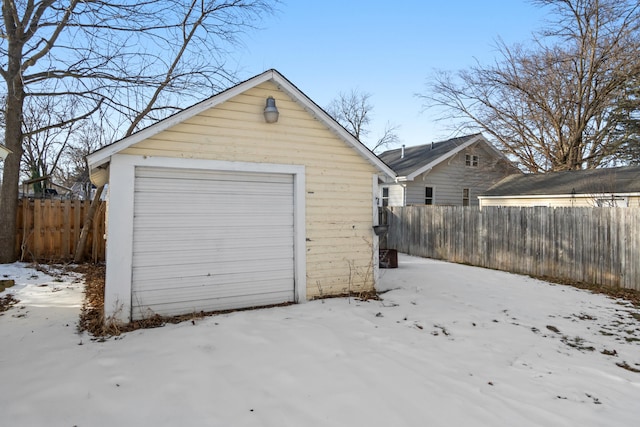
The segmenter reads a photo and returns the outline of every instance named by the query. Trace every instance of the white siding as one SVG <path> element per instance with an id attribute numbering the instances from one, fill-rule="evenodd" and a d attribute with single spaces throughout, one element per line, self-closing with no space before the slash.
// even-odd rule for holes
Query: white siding
<path id="1" fill-rule="evenodd" d="M 392 207 L 397 206 L 404 206 L 404 185 L 397 183 L 399 184 L 384 184 L 380 187 L 384 188 L 388 188 L 388 206 Z"/>

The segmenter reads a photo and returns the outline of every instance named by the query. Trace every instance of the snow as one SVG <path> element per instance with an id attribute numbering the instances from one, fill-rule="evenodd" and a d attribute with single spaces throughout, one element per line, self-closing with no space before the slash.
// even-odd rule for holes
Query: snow
<path id="1" fill-rule="evenodd" d="M 398 269 L 381 270 L 381 300 L 330 299 L 283 307 L 230 313 L 158 328 L 134 331 L 102 342 L 75 331 L 84 291 L 80 275 L 48 275 L 20 263 L 0 266 L 0 276 L 17 282 L 0 295 L 13 294 L 20 302 L 0 316 L 0 424 L 15 426 L 177 426 L 477 426 L 636 426 L 640 417 L 640 374 L 615 365 L 623 363 L 640 370 L 640 311 L 628 303 L 573 288 L 501 272 L 400 255 Z"/>

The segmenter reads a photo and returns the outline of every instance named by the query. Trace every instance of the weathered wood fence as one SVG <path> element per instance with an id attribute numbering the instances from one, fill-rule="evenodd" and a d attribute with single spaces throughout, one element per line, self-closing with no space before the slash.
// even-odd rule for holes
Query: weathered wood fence
<path id="1" fill-rule="evenodd" d="M 17 226 L 18 230 L 16 242 L 18 253 L 22 261 L 64 261 L 73 260 L 76 247 L 91 201 L 74 200 L 28 199 L 20 199 L 17 218 Z M 95 262 L 105 260 L 105 202 L 101 202 L 87 240 L 86 258 Z"/>
<path id="2" fill-rule="evenodd" d="M 640 208 L 558 208 L 536 207 L 491 207 L 482 209 L 463 207 L 435 206 L 391 207 L 388 216 L 389 229 L 387 237 L 387 248 L 418 256 L 444 260 L 518 273 L 606 286 L 619 287 L 640 290 Z"/>

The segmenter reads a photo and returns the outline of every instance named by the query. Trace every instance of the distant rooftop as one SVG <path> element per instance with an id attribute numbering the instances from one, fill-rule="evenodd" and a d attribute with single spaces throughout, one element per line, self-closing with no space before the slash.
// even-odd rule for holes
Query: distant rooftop
<path id="1" fill-rule="evenodd" d="M 546 195 L 592 194 L 597 193 L 640 193 L 640 166 L 627 166 L 625 167 L 580 170 L 519 175 L 510 175 L 487 190 L 483 196 Z"/>
<path id="2" fill-rule="evenodd" d="M 390 150 L 381 153 L 378 157 L 389 166 L 400 176 L 406 176 L 421 167 L 437 159 L 459 146 L 480 135 L 480 133 L 422 145 L 404 148 L 404 157 L 402 157 L 402 148 Z"/>

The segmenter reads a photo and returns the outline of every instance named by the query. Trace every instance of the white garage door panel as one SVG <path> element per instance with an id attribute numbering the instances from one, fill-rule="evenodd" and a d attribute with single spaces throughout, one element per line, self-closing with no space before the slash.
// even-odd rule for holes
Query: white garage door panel
<path id="1" fill-rule="evenodd" d="M 281 279 L 276 277 L 265 281 L 264 278 L 259 278 L 253 281 L 241 282 L 229 282 L 213 284 L 202 281 L 195 280 L 187 286 L 182 283 L 183 287 L 165 287 L 156 289 L 140 290 L 136 291 L 133 295 L 134 301 L 138 298 L 145 301 L 148 306 L 161 306 L 165 304 L 172 304 L 178 302 L 188 302 L 192 304 L 197 301 L 204 300 L 214 301 L 239 296 L 237 290 L 238 286 L 243 286 L 243 295 L 248 296 L 255 296 L 257 301 L 260 295 L 275 294 L 285 295 L 284 299 L 278 302 L 287 301 L 288 293 L 282 290 L 280 283 Z M 186 308 L 185 312 L 191 312 L 192 306 Z M 215 292 L 212 292 L 212 288 L 215 288 Z"/>
<path id="2" fill-rule="evenodd" d="M 160 229 L 152 229 L 138 228 L 139 236 L 133 249 L 136 251 L 158 250 L 157 242 L 172 242 L 177 247 L 181 247 L 187 249 L 196 244 L 202 247 L 210 247 L 223 238 L 236 240 L 242 242 L 249 240 L 252 241 L 259 241 L 265 239 L 287 239 L 289 242 L 293 237 L 293 232 L 289 230 L 282 231 L 268 227 L 264 227 L 257 229 L 253 229 L 252 237 L 237 237 L 237 231 L 229 227 L 222 228 L 204 230 L 195 228 L 180 229 L 180 232 L 167 233 Z"/>
<path id="3" fill-rule="evenodd" d="M 210 188 L 203 185 L 202 181 L 183 181 L 183 185 L 202 185 L 193 193 L 182 193 L 178 190 L 166 189 L 162 191 L 141 193 L 137 203 L 141 205 L 154 204 L 160 201 L 173 202 L 165 213 L 178 212 L 178 213 L 187 212 L 193 213 L 198 209 L 202 209 L 206 212 L 217 207 L 214 203 L 221 203 L 221 207 L 233 208 L 237 206 L 238 210 L 245 206 L 252 206 L 251 198 L 256 197 L 268 196 L 275 202 L 285 203 L 289 199 L 289 195 L 280 191 L 275 192 L 272 187 L 267 186 L 246 188 L 234 182 L 225 183 L 225 187 Z M 264 207 L 284 212 L 283 206 L 275 203 Z M 236 186 L 235 191 L 243 191 L 242 195 L 235 193 L 226 187 L 232 184 Z M 141 179 L 146 186 L 153 181 Z M 285 184 L 287 183 L 279 183 L 275 185 Z"/>
<path id="4" fill-rule="evenodd" d="M 222 171 L 195 169 L 174 168 L 152 167 L 140 167 L 136 169 L 141 173 L 136 172 L 136 176 L 153 178 L 157 178 L 161 180 L 184 180 L 209 181 L 213 179 L 217 181 L 229 181 L 250 182 L 263 183 L 266 179 L 270 182 L 291 182 L 291 175 L 272 173 L 251 173 Z"/>
<path id="5" fill-rule="evenodd" d="M 150 274 L 137 282 L 136 291 L 145 291 L 175 288 L 180 288 L 197 287 L 210 284 L 218 286 L 227 285 L 235 283 L 247 283 L 250 285 L 260 286 L 260 282 L 267 277 L 271 280 L 289 280 L 290 276 L 285 269 L 287 263 L 281 262 L 278 266 L 273 263 L 265 264 L 262 268 L 251 271 L 245 271 L 238 265 L 231 265 L 229 269 L 224 273 L 220 273 L 213 275 L 199 271 L 182 276 L 177 276 L 169 269 L 149 271 Z"/>
<path id="6" fill-rule="evenodd" d="M 137 319 L 153 313 L 171 315 L 196 311 L 210 311 L 273 304 L 294 300 L 294 223 L 293 176 L 284 174 L 262 174 L 137 167 L 135 184 L 132 295 L 133 318 Z"/>
<path id="7" fill-rule="evenodd" d="M 198 301 L 188 302 L 181 301 L 179 302 L 169 302 L 161 305 L 157 305 L 153 307 L 161 308 L 163 315 L 170 316 L 192 313 L 206 312 L 210 311 L 210 306 L 215 306 L 217 310 L 225 310 L 279 304 L 285 300 L 287 293 L 275 293 L 273 294 L 259 294 L 254 296 L 246 295 L 234 297 L 222 298 L 213 300 L 209 299 L 202 299 Z M 132 314 L 134 318 L 139 319 L 153 315 L 158 312 L 149 307 L 148 312 L 144 308 L 136 308 Z M 186 310 L 187 306 L 191 309 Z"/>
<path id="8" fill-rule="evenodd" d="M 138 266 L 151 265 L 156 265 L 160 263 L 178 265 L 188 262 L 193 258 L 193 251 L 199 249 L 199 255 L 197 259 L 204 260 L 209 263 L 232 261 L 243 255 L 246 260 L 277 259 L 284 257 L 293 258 L 293 252 L 286 242 L 280 242 L 279 246 L 274 242 L 267 242 L 248 239 L 233 240 L 212 242 L 210 246 L 200 245 L 191 245 L 187 242 L 175 242 L 170 245 L 163 245 L 160 241 L 145 245 L 137 250 Z"/>
<path id="9" fill-rule="evenodd" d="M 267 280 L 256 273 L 254 280 L 248 279 L 252 276 L 247 274 L 247 278 L 242 279 L 246 281 L 239 281 L 232 275 L 225 280 L 224 277 L 198 277 L 181 280 L 165 281 L 160 280 L 156 282 L 157 286 L 149 286 L 145 288 L 137 290 L 135 294 L 144 295 L 156 295 L 157 300 L 149 302 L 156 303 L 165 303 L 168 295 L 172 296 L 171 301 L 177 301 L 182 300 L 186 301 L 203 298 L 222 298 L 226 297 L 237 296 L 237 286 L 242 284 L 244 293 L 249 294 L 272 293 L 282 291 L 280 281 L 287 278 L 286 276 L 280 277 L 273 275 Z M 214 286 L 216 293 L 214 294 L 210 291 Z M 197 298 L 192 297 L 197 294 Z"/>
<path id="10" fill-rule="evenodd" d="M 249 274 L 255 272 L 276 272 L 281 271 L 287 274 L 287 277 L 292 277 L 289 267 L 293 258 L 279 258 L 270 260 L 251 260 L 247 262 L 243 259 L 241 260 L 237 259 L 225 262 L 212 262 L 192 261 L 184 268 L 174 265 L 160 264 L 144 266 L 145 265 L 137 266 L 134 278 L 141 284 L 147 281 L 156 281 L 164 278 L 169 279 L 174 279 L 182 277 L 196 277 L 201 276 L 214 277 L 226 274 Z"/>
<path id="11" fill-rule="evenodd" d="M 208 233 L 210 229 L 223 228 L 236 228 L 249 229 L 260 232 L 260 229 L 267 227 L 277 227 L 287 230 L 293 219 L 282 215 L 277 216 L 272 213 L 266 212 L 258 206 L 250 206 L 254 211 L 254 215 L 249 215 L 245 212 L 241 214 L 239 213 L 235 215 L 231 214 L 214 212 L 204 213 L 188 213 L 169 215 L 156 215 L 152 217 L 143 218 L 138 216 L 134 220 L 136 228 L 141 230 L 150 229 L 170 234 L 181 233 L 186 230 L 200 229 L 201 233 Z M 255 219 L 258 214 L 262 217 L 260 225 L 253 225 L 249 224 L 245 227 L 235 225 L 234 219 L 241 219 L 247 221 Z M 172 227 L 167 227 L 168 223 Z M 249 232 L 243 234 L 250 235 Z"/>
<path id="12" fill-rule="evenodd" d="M 247 298 L 247 304 L 244 304 L 240 307 L 248 307 L 262 305 L 266 305 L 260 301 L 267 298 L 267 303 L 274 304 L 286 301 L 287 295 L 279 289 L 277 282 L 271 286 L 267 283 L 257 289 L 238 297 L 235 288 L 221 289 L 217 289 L 214 299 L 211 293 L 204 289 L 189 288 L 179 291 L 175 289 L 170 290 L 156 291 L 136 292 L 133 297 L 134 299 L 138 297 L 142 298 L 147 302 L 146 306 L 152 309 L 154 313 L 158 312 L 151 307 L 160 307 L 165 314 L 166 312 L 165 307 L 175 306 L 177 304 L 184 306 L 183 314 L 193 313 L 195 311 L 201 311 L 204 307 L 208 309 L 213 303 L 217 306 L 216 310 L 231 308 L 225 303 L 230 299 Z M 219 304 L 224 304 L 224 307 L 220 307 Z"/>

